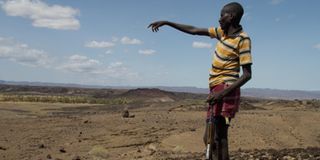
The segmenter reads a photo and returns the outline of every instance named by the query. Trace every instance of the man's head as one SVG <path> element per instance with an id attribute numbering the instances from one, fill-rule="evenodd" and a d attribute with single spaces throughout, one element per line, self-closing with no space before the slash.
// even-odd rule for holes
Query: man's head
<path id="1" fill-rule="evenodd" d="M 230 26 L 230 25 L 234 25 L 235 26 L 239 25 L 242 17 L 244 13 L 243 7 L 239 3 L 235 2 L 232 2 L 227 4 L 222 8 L 221 12 L 221 16 L 219 21 L 220 25 L 223 30 L 227 30 Z"/>

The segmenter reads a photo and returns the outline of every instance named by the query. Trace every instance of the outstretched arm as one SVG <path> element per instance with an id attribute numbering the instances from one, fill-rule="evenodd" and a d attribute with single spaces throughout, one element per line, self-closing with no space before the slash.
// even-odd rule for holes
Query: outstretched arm
<path id="1" fill-rule="evenodd" d="M 175 22 L 163 21 L 157 21 L 152 23 L 147 27 L 150 28 L 151 26 L 152 31 L 155 32 L 159 31 L 159 27 L 161 27 L 165 25 L 167 25 L 185 33 L 193 35 L 195 35 L 210 36 L 207 28 L 199 28 L 192 26 L 183 24 L 173 23 Z"/>

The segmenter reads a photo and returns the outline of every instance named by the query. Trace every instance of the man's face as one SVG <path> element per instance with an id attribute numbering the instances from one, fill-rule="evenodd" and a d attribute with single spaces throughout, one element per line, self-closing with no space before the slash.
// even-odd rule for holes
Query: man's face
<path id="1" fill-rule="evenodd" d="M 221 11 L 221 15 L 219 20 L 220 26 L 222 30 L 227 31 L 229 28 L 232 22 L 232 14 L 229 12 L 227 12 L 227 8 L 225 6 Z"/>

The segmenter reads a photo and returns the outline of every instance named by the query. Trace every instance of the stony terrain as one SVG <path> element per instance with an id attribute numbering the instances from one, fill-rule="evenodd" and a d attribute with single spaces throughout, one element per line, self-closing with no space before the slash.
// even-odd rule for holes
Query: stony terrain
<path id="1" fill-rule="evenodd" d="M 204 95 L 178 94 L 156 90 L 139 90 L 121 91 L 118 95 L 140 99 L 131 103 L 121 104 L 79 104 L 27 102 L 0 102 L 0 159 L 9 160 L 45 160 L 49 159 L 78 160 L 101 160 L 105 159 L 120 160 L 126 160 L 139 159 L 144 160 L 163 159 L 204 159 L 204 147 L 202 140 L 206 105 L 203 101 Z M 296 100 L 292 101 L 245 98 L 241 104 L 241 109 L 231 124 L 229 135 L 229 140 L 231 159 L 249 160 L 247 159 L 281 159 L 285 160 L 301 159 L 320 160 L 320 104 L 318 100 Z M 122 112 L 126 107 L 129 111 L 130 118 L 122 118 Z"/>

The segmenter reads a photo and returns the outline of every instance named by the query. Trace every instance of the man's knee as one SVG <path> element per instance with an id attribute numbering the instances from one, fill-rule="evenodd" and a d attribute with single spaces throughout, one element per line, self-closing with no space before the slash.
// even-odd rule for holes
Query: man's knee
<path id="1" fill-rule="evenodd" d="M 222 117 L 217 117 L 215 120 L 215 126 L 218 128 L 214 131 L 216 131 L 215 136 L 215 140 L 216 142 L 220 142 L 222 138 L 223 139 L 227 139 L 228 135 L 228 130 L 229 124 L 227 124 L 225 118 L 221 116 Z"/>

